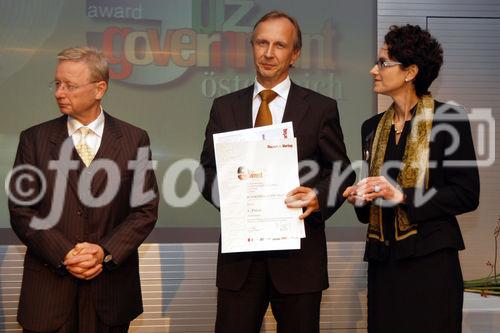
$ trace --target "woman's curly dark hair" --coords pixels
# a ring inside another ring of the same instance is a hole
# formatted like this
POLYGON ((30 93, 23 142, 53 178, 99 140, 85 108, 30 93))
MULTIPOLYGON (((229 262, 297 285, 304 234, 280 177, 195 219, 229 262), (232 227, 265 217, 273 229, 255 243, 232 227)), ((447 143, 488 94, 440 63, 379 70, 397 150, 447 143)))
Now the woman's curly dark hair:
POLYGON ((437 77, 441 66, 443 62, 443 51, 439 42, 427 31, 422 29, 417 25, 408 25, 400 26, 392 25, 385 37, 385 42, 388 47, 388 53, 390 58, 401 62, 403 67, 407 67, 413 64, 417 65, 419 70, 417 75, 414 80, 414 84, 417 96, 422 96, 429 93, 428 88, 437 77))

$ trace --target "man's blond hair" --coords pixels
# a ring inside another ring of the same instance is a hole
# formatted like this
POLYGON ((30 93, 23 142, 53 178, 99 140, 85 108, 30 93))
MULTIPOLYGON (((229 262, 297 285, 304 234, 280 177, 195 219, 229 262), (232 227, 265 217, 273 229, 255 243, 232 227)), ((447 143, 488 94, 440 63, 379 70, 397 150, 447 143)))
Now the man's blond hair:
POLYGON ((89 69, 90 69, 91 79, 97 81, 104 81, 109 84, 109 68, 108 63, 103 53, 96 48, 86 47, 72 47, 62 50, 57 56, 58 62, 67 61, 83 62, 87 64, 89 69))

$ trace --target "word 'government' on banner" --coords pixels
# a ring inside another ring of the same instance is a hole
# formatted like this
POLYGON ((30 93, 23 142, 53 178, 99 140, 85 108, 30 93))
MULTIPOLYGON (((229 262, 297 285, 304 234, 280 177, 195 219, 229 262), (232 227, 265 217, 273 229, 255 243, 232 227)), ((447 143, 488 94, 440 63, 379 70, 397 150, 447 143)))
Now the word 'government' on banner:
MULTIPOLYGON (((243 70, 253 68, 250 40, 253 24, 246 23, 258 20, 255 2, 246 0, 213 0, 209 1, 191 0, 104 2, 93 0, 87 0, 86 14, 90 19, 105 23, 109 21, 109 25, 87 33, 87 44, 102 49, 110 64, 110 79, 141 85, 154 85, 168 83, 180 78, 191 68, 198 68, 203 71, 220 69, 229 70, 243 70)), ((335 30, 332 18, 326 18, 322 23, 319 31, 311 33, 303 32, 301 57, 294 66, 300 69, 309 70, 332 71, 336 69, 334 46, 335 40, 335 30)))

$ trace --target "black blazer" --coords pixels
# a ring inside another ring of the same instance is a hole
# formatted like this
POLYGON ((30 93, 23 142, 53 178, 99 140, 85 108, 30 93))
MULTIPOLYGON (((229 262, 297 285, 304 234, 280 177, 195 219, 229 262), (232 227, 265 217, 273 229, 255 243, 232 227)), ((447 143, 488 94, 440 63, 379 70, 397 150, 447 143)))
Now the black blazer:
MULTIPOLYGON (((429 169, 429 190, 435 189, 436 193, 422 205, 418 205, 415 199, 416 188, 403 188, 407 203, 402 207, 406 208, 410 222, 418 224, 416 237, 413 236, 396 243, 406 244, 402 246, 396 246, 396 258, 400 258, 425 255, 443 248, 464 249, 464 244, 456 216, 476 209, 479 203, 480 183, 470 125, 464 108, 456 107, 436 101, 434 118, 432 126, 429 159, 436 162, 436 166, 429 169), (451 166, 447 164, 454 161, 467 161, 469 166, 451 166), (460 140, 456 148, 452 153, 444 151, 455 143, 455 139, 460 140)), ((364 158, 372 155, 371 144, 378 124, 382 117, 382 113, 365 121, 361 129, 364 158)), ((369 204, 361 208, 356 208, 357 217, 361 223, 369 223, 369 204)), ((365 259, 370 259, 376 257, 376 249, 368 243, 376 243, 380 241, 370 239, 367 243, 367 250, 365 254, 365 259)))
MULTIPOLYGON (((324 229, 324 223, 340 206, 343 202, 342 192, 355 180, 352 174, 342 181, 336 177, 331 183, 332 163, 337 162, 341 164, 341 171, 351 164, 346 154, 336 101, 320 94, 292 83, 284 113, 283 122, 292 121, 295 135, 298 143, 298 162, 308 160, 316 162, 320 169, 319 173, 302 185, 317 189, 320 210, 310 215, 305 221, 306 238, 301 239, 301 250, 271 251, 259 254, 265 256, 274 285, 281 293, 302 293, 319 291, 328 288, 326 241, 324 229), (328 203, 330 187, 334 188, 330 206, 328 203)), ((241 90, 221 97, 214 100, 205 134, 205 140, 201 154, 199 171, 205 173, 205 182, 199 182, 203 196, 217 207, 218 203, 218 190, 213 186, 216 179, 216 167, 213 146, 213 133, 252 128, 252 100, 254 87, 251 86, 241 90)), ((221 254, 219 245, 217 269, 217 287, 239 291, 246 279, 254 253, 241 253, 221 254)), ((301 176, 309 170, 299 170, 301 176)))
MULTIPOLYGON (((54 331, 65 322, 77 298, 78 284, 85 283, 90 285, 96 311, 103 322, 109 325, 126 324, 142 312, 142 306, 137 249, 155 225, 159 199, 155 177, 152 170, 146 172, 144 191, 152 189, 156 194, 156 198, 138 207, 131 207, 130 200, 134 172, 128 169, 128 161, 136 160, 138 147, 149 147, 149 138, 145 131, 105 114, 105 123, 101 145, 94 160, 103 159, 112 159, 119 168, 121 179, 117 194, 109 204, 95 208, 83 206, 77 194, 78 178, 85 168, 74 148, 71 157, 79 163, 79 169, 69 172, 66 189, 61 197, 53 197, 56 173, 48 168, 49 160, 59 160, 59 152, 64 141, 68 138, 66 115, 22 131, 14 166, 28 164, 41 170, 47 182, 47 190, 39 202, 30 206, 24 206, 9 200, 11 225, 16 234, 27 247, 18 312, 18 320, 25 329, 36 331, 54 331), (99 244, 112 255, 116 268, 106 269, 94 279, 87 282, 75 278, 59 266, 75 243, 85 241, 99 244), (62 213, 56 225, 49 230, 36 230, 29 227, 32 216, 46 217, 56 201, 63 201, 62 213)), ((91 190, 95 197, 101 194, 107 184, 105 173, 101 170, 93 179, 91 190)), ((40 190, 40 185, 32 183, 36 195, 40 190)), ((15 193, 13 177, 10 189, 15 193)))

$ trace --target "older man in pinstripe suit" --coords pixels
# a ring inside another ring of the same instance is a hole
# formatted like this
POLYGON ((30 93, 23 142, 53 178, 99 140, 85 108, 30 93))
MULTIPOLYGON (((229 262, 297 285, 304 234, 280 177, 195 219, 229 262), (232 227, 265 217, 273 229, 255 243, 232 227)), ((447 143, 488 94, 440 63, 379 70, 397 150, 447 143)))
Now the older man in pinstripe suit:
POLYGON ((55 78, 51 85, 60 110, 63 116, 22 131, 10 184, 9 205, 12 228, 27 247, 18 312, 18 319, 25 332, 127 332, 130 322, 143 311, 140 286, 137 249, 153 228, 157 218, 158 197, 157 186, 152 166, 148 135, 145 131, 112 117, 101 109, 101 101, 108 87, 109 76, 107 63, 102 53, 92 48, 71 48, 59 52, 55 78), (61 178, 65 182, 60 186, 61 178))

